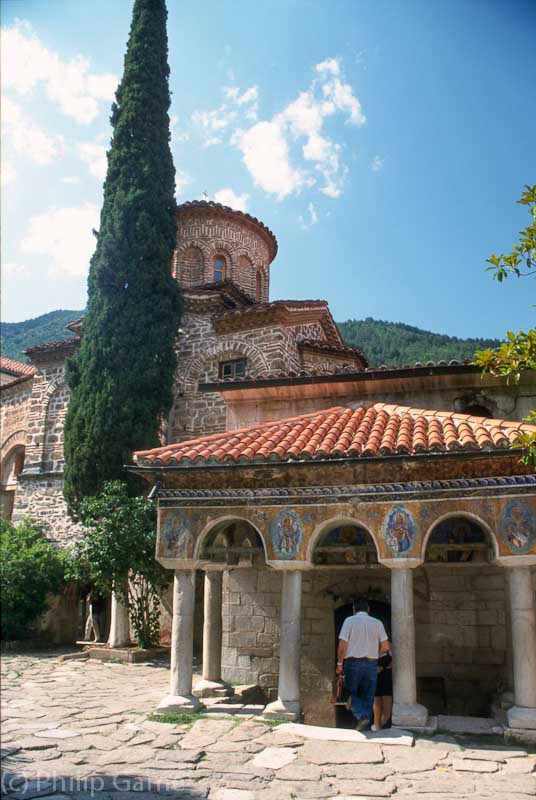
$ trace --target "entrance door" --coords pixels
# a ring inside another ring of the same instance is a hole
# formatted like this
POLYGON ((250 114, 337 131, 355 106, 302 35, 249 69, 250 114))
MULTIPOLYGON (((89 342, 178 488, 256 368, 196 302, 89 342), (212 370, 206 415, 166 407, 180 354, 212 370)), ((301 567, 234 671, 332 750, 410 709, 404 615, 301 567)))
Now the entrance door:
MULTIPOLYGON (((382 621, 390 640, 391 636, 391 605, 386 601, 373 600, 369 599, 370 611, 370 616, 374 617, 382 621)), ((353 608, 351 602, 335 609, 334 615, 335 641, 335 664, 340 631, 346 618, 353 614, 353 608)), ((343 706, 336 706, 336 727, 353 729, 355 726, 355 720, 352 713, 343 706)))

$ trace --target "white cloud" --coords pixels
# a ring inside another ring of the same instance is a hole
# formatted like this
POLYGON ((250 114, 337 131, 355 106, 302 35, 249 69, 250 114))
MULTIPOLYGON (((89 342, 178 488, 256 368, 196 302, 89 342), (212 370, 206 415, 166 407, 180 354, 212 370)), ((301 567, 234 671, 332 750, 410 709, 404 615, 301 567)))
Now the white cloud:
POLYGON ((264 121, 256 124, 245 132, 241 131, 236 134, 233 141, 242 152, 243 160, 255 183, 266 191, 274 194, 280 199, 292 193, 300 190, 307 182, 301 170, 291 167, 288 143, 282 126, 276 121, 268 122, 264 121))
POLYGON ((14 167, 11 162, 2 156, 1 166, 0 171, 0 181, 2 186, 6 186, 11 183, 16 179, 16 171, 14 167))
POLYGON ((22 252, 46 256, 49 260, 48 274, 55 275, 82 276, 87 274, 89 261, 97 244, 91 230, 99 227, 99 207, 89 203, 79 207, 53 208, 31 218, 26 236, 21 243, 22 252))
POLYGON ((76 176, 67 176, 63 178, 62 179, 62 183, 69 184, 76 184, 80 183, 80 178, 76 176))
POLYGON ((2 139, 7 143, 18 153, 41 165, 49 163, 59 154, 63 144, 63 140, 61 136, 50 137, 24 114, 20 106, 8 97, 2 96, 2 139))
POLYGON ((370 167, 372 171, 377 172, 381 170, 384 164, 384 160, 381 156, 377 155, 375 155, 371 162, 370 167))
POLYGON ((223 92, 226 102, 222 103, 218 108, 210 111, 195 111, 191 120, 202 128, 204 139, 204 146, 206 147, 222 143, 227 129, 238 122, 240 117, 247 120, 255 120, 257 116, 257 101, 258 93, 257 86, 252 86, 241 93, 237 87, 224 87, 223 92))
POLYGON ((227 87, 223 90, 226 101, 215 110, 195 113, 195 121, 203 127, 205 134, 205 145, 222 143, 230 133, 230 142, 241 151, 243 161, 256 185, 280 199, 314 185, 318 191, 332 198, 340 197, 348 168, 342 162, 343 149, 339 143, 325 133, 325 120, 337 114, 346 118, 346 122, 358 126, 364 124, 366 118, 350 84, 346 83, 339 59, 329 58, 315 65, 315 76, 309 87, 270 119, 259 121, 248 127, 246 123, 250 119, 257 119, 258 88, 254 85, 242 92, 236 87, 227 87), (300 144, 301 157, 296 155, 295 144, 300 144))
POLYGON ((337 59, 331 58, 317 64, 315 68, 319 74, 325 74, 340 75, 340 64, 337 59))
POLYGON ((97 116, 99 109, 99 101, 112 101, 118 78, 110 74, 98 74, 90 72, 90 62, 80 55, 66 61, 61 59, 57 53, 46 48, 32 31, 28 23, 18 23, 10 28, 2 28, 2 50, 1 57, 4 88, 12 90, 20 95, 28 95, 39 85, 43 85, 49 99, 58 104, 63 113, 80 124, 88 124, 97 116))
POLYGON ((318 215, 316 207, 313 202, 310 202, 307 207, 308 217, 307 219, 300 215, 299 219, 302 229, 307 230, 313 226, 318 222, 318 215))
POLYGON ((189 185, 190 181, 190 177, 185 173, 178 169, 176 169, 175 182, 175 194, 178 195, 182 194, 187 185, 189 185))
POLYGON ((90 173, 99 179, 104 180, 107 170, 106 146, 91 142, 78 142, 77 147, 78 153, 80 157, 87 165, 90 173))
POLYGON ((1 270, 5 278, 6 277, 15 277, 22 276, 28 272, 27 266, 13 262, 3 262, 2 265, 1 270))
POLYGON ((215 201, 224 205, 229 206, 235 210, 246 211, 247 203, 249 196, 248 194, 239 195, 229 188, 225 188, 216 192, 214 196, 215 201))

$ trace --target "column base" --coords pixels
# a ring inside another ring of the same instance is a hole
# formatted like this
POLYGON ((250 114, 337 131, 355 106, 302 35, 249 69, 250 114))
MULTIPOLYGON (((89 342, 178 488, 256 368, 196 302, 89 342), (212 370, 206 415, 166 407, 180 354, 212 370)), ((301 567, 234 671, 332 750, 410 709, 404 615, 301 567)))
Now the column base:
POLYGON ((195 685, 193 689, 192 694, 197 697, 224 696, 229 696, 233 694, 233 688, 228 684, 223 681, 215 681, 204 679, 200 679, 195 685))
POLYGON ((394 726, 401 727, 426 727, 428 719, 428 710, 423 706, 416 703, 395 703, 393 705, 392 721, 394 726))
POLYGON ((203 704, 193 695, 187 695, 183 696, 179 695, 167 695, 160 703, 157 708, 157 712, 177 712, 198 711, 204 708, 203 704))
POLYGON ((300 719, 301 715, 301 707, 299 701, 284 701, 279 698, 277 700, 267 705, 261 715, 266 719, 278 719, 290 721, 296 721, 300 719))
POLYGON ((510 728, 536 731, 536 708, 520 707, 514 705, 507 712, 508 727, 510 728))

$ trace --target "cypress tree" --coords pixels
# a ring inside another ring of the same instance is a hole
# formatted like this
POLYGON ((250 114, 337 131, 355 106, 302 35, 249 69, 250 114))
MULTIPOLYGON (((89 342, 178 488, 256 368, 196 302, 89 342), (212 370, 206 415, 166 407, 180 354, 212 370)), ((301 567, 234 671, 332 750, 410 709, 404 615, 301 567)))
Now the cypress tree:
POLYGON ((125 478, 124 465, 130 462, 132 451, 157 446, 161 419, 171 407, 176 358, 174 343, 182 307, 179 286, 170 274, 176 237, 175 172, 170 151, 168 66, 165 0, 135 0, 122 80, 117 89, 111 117, 113 129, 96 250, 90 262, 87 307, 80 350, 67 363, 67 379, 72 392, 65 423, 65 497, 72 510, 84 496, 96 494, 107 480, 125 478))

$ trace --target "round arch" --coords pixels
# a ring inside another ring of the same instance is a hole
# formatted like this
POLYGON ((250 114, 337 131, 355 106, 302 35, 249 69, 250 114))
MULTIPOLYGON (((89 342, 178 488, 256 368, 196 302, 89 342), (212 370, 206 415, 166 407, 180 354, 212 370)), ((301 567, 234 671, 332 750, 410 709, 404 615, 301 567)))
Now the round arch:
POLYGON ((380 554, 378 544, 374 535, 370 528, 362 522, 353 518, 340 516, 332 518, 319 524, 313 531, 309 541, 306 553, 306 560, 313 564, 315 550, 319 542, 324 535, 337 528, 345 526, 359 528, 365 531, 369 536, 375 548, 376 556, 379 564, 380 560, 380 554))
POLYGON ((492 561, 496 560, 499 555, 498 543, 495 534, 487 522, 477 515, 471 512, 465 511, 449 511, 435 519, 429 526, 424 536, 420 556, 424 565, 426 562, 426 552, 430 538, 435 528, 440 524, 450 519, 466 519, 478 525, 488 537, 493 553, 493 557, 492 561))
POLYGON ((265 356, 259 348, 254 347, 248 343, 235 340, 226 344, 215 339, 213 344, 207 344, 202 355, 190 360, 181 377, 181 382, 186 390, 194 391, 200 374, 209 362, 215 360, 230 360, 235 358, 246 357, 256 374, 268 372, 268 364, 265 356))
POLYGON ((259 538, 262 544, 264 559, 268 559, 266 543, 263 535, 257 525, 247 518, 236 515, 225 515, 207 523, 196 540, 194 548, 193 561, 199 561, 206 541, 213 532, 218 528, 223 527, 218 533, 223 533, 228 525, 239 523, 245 524, 252 528, 259 538))
POLYGON ((0 451, 0 463, 3 465, 6 460, 11 454, 12 450, 18 447, 26 447, 27 439, 27 431, 22 429, 7 437, 7 438, 2 445, 0 451))
POLYGON ((184 258, 186 254, 193 251, 197 251, 200 255, 200 262, 197 266, 199 267, 198 274, 193 280, 193 285, 204 282, 205 278, 207 259, 207 249, 204 242, 197 240, 190 240, 183 243, 175 250, 173 260, 173 273, 176 280, 181 280, 181 262, 184 258))
POLYGON ((225 273, 222 280, 232 280, 236 274, 237 264, 234 251, 229 245, 229 243, 221 240, 216 240, 208 243, 207 247, 208 259, 205 264, 205 269, 206 279, 208 283, 214 282, 213 275, 213 261, 218 256, 223 256, 225 263, 225 273))

